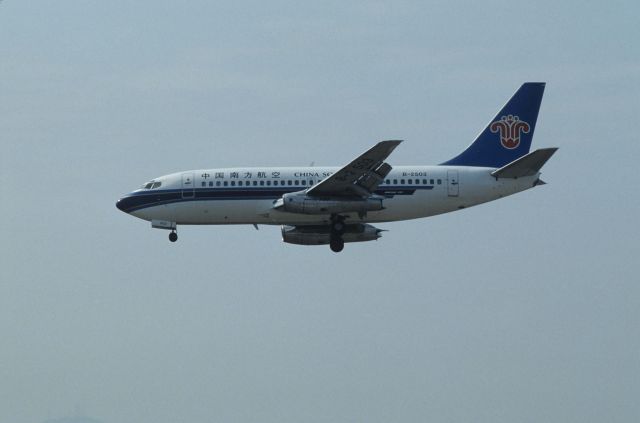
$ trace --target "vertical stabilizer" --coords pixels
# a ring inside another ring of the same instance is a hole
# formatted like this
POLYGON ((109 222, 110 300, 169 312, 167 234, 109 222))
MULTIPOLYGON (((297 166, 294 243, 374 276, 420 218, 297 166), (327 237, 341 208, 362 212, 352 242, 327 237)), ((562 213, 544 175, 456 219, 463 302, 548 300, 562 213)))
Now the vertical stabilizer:
POLYGON ((484 129, 470 146, 460 154, 441 165, 450 165, 500 168, 529 153, 544 89, 546 83, 536 82, 528 82, 523 84, 489 124, 484 129))

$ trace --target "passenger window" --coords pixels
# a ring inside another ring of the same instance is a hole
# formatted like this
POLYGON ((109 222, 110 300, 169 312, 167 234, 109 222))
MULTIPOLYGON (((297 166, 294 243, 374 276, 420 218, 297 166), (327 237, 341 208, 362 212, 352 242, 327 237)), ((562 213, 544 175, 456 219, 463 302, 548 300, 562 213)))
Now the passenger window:
POLYGON ((231 186, 235 186, 235 181, 231 181, 231 186))
POLYGON ((219 182, 218 180, 216 183, 216 186, 220 186, 221 184, 220 180, 219 182))
POLYGON ((225 187, 228 186, 228 182, 227 181, 223 181, 225 182, 223 183, 225 187))
POLYGON ((441 179, 438 179, 437 182, 438 185, 440 185, 442 181, 441 179))
POLYGON ((413 182, 413 180, 412 179, 408 179, 408 184, 412 184, 413 182))
POLYGON ((313 180, 310 180, 309 182, 309 186, 312 186, 313 184, 313 180))
POLYGON ((257 186, 258 184, 258 182, 254 180, 253 182, 253 186, 257 186))
POLYGON ((299 185, 299 181, 297 179, 295 182, 296 187, 297 186, 299 185))
POLYGON ((260 186, 264 186, 264 182, 262 179, 260 182, 260 186))
POLYGON ((405 183, 405 179, 401 179, 401 184, 404 185, 405 183))
POLYGON ((238 185, 241 186, 243 185, 243 182, 242 181, 238 181, 238 185))
POLYGON ((393 181, 394 185, 397 185, 398 181, 397 183, 397 179, 394 179, 393 181))
POLYGON ((206 182, 204 181, 202 181, 201 186, 205 187, 206 186, 206 182))
POLYGON ((422 183, 424 184, 422 185, 427 185, 427 180, 425 179, 423 179, 422 183))
POLYGON ((390 180, 388 178, 385 182, 385 184, 389 185, 390 184, 390 180))
POLYGON ((214 185, 212 180, 211 182, 210 180, 209 185, 211 187, 214 185))
POLYGON ((305 180, 301 180, 301 185, 305 186, 306 185, 306 181, 305 180))
POLYGON ((270 186, 271 185, 271 181, 269 180, 267 181, 266 182, 267 186, 270 186))
POLYGON ((434 185, 434 179, 430 179, 430 184, 433 185, 434 185))
POLYGON ((293 183, 291 180, 288 180, 287 183, 290 187, 293 183))

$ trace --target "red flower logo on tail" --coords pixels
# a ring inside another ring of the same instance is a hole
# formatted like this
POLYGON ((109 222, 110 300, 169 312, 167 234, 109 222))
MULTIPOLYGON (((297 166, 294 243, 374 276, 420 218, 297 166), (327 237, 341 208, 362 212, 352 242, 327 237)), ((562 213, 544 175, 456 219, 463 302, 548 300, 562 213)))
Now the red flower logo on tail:
POLYGON ((490 126, 491 132, 495 133, 500 132, 500 141, 503 147, 509 149, 514 149, 518 147, 520 143, 520 137, 521 133, 530 133, 530 125, 526 122, 520 120, 518 116, 509 115, 507 116, 502 116, 499 121, 494 121, 490 126))

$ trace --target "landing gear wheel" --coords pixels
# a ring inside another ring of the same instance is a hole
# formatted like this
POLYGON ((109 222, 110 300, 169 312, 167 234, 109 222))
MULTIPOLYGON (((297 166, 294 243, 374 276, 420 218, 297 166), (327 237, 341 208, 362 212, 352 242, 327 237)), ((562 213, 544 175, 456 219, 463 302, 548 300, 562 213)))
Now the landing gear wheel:
POLYGON ((169 235, 169 240, 172 242, 176 242, 178 238, 177 233, 174 231, 172 231, 169 235))
POLYGON ((330 247, 332 251, 337 253, 342 251, 344 247, 344 241, 340 238, 332 238, 330 241, 330 247))
POLYGON ((345 229, 344 217, 336 214, 332 214, 330 218, 330 247, 332 251, 337 253, 342 251, 344 247, 344 241, 342 238, 342 234, 344 233, 345 229))

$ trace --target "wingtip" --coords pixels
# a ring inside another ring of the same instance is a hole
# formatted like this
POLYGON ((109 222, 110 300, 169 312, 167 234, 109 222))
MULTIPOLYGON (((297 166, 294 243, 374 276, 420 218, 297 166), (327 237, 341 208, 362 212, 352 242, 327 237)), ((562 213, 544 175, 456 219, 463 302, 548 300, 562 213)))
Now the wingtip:
POLYGON ((542 148, 538 150, 549 152, 549 157, 553 156, 557 151, 558 151, 559 147, 548 147, 546 148, 542 148))
POLYGON ((384 144, 385 145, 389 148, 389 152, 393 151, 403 140, 384 140, 386 141, 381 141, 380 144, 384 144))

